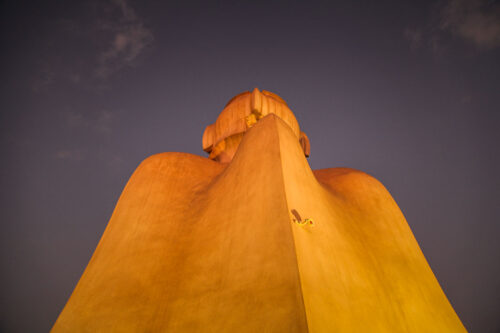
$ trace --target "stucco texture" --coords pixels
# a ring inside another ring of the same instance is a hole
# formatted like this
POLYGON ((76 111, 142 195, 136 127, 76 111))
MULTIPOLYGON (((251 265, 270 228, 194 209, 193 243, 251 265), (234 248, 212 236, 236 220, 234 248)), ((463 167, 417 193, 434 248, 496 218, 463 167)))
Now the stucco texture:
POLYGON ((67 304, 53 327, 53 332, 458 332, 465 329, 442 291, 399 208, 383 185, 371 176, 356 170, 339 168, 311 171, 295 132, 274 113, 261 119, 243 135, 234 157, 228 164, 184 153, 165 153, 152 156, 141 163, 127 184, 98 246, 67 304), (299 223, 307 219, 313 223, 299 223))

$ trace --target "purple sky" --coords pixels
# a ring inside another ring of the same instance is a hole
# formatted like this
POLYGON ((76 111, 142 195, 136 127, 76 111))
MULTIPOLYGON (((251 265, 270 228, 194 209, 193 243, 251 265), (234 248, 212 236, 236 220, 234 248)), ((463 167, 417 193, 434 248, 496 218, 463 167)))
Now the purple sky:
POLYGON ((179 2, 123 0, 93 1, 39 1, 5 0, 0 5, 1 24, 0 187, 1 254, 0 297, 0 332, 47 332, 59 314, 92 255, 126 181, 143 158, 158 152, 179 151, 202 155, 201 139, 204 127, 214 121, 230 97, 256 86, 279 94, 288 102, 311 141, 310 165, 313 169, 347 166, 370 173, 384 183, 404 213, 434 273, 462 321, 471 332, 496 332, 500 331, 500 159, 500 5, 499 1, 447 0, 436 2, 370 1, 268 2, 179 2))

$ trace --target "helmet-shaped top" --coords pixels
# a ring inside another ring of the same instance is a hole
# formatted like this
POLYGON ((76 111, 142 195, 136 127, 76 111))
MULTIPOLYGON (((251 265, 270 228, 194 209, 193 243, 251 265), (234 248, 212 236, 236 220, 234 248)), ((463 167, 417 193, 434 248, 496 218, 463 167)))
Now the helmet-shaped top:
POLYGON ((229 162, 233 157, 242 138, 244 133, 256 123, 260 119, 269 114, 274 114, 283 120, 292 130, 297 137, 307 157, 310 151, 309 141, 305 133, 301 132, 299 125, 294 115, 283 99, 274 93, 263 90, 262 92, 256 88, 251 92, 244 92, 235 96, 230 100, 217 118, 216 122, 206 127, 203 137, 203 149, 210 154, 209 158, 222 162, 229 162))

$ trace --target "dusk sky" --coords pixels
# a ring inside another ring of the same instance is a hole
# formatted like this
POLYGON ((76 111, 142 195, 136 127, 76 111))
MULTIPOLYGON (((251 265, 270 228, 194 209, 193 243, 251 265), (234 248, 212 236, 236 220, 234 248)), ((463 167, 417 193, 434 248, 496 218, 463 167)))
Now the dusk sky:
POLYGON ((51 328, 88 263, 128 179, 143 158, 156 153, 177 151, 206 156, 200 143, 205 126, 213 122, 232 96, 255 87, 277 93, 288 103, 311 142, 311 168, 350 167, 367 172, 381 181, 397 201, 434 273, 459 317, 470 332, 500 332, 500 323, 500 39, 500 2, 474 0, 414 1, 337 1, 301 2, 147 1, 127 0, 85 1, 1 1, 1 34, 0 177, 1 219, 0 332, 46 332, 51 328))

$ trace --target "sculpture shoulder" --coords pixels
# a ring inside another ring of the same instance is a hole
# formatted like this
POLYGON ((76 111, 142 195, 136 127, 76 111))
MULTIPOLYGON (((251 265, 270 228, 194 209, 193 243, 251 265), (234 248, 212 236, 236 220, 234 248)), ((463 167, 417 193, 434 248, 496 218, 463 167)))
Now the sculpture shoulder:
POLYGON ((159 172, 170 174, 175 173, 196 173, 207 174, 217 173, 224 169, 224 165, 206 158, 194 154, 175 152, 166 152, 152 155, 144 159, 135 170, 134 174, 154 173, 159 172))
POLYGON ((139 165, 137 169, 142 168, 157 168, 162 165, 166 165, 179 166, 187 164, 194 165, 210 165, 219 164, 207 158, 196 155, 187 153, 175 152, 165 152, 152 155, 144 159, 139 165))
POLYGON ((361 201, 387 201, 394 202, 392 197, 384 185, 374 177, 364 172, 355 169, 347 168, 327 168, 313 171, 319 182, 336 195, 350 201, 360 202, 361 201))
POLYGON ((156 190, 165 194, 174 192, 180 195, 204 186, 209 183, 224 170, 225 165, 196 155, 185 153, 169 152, 167 153, 161 153, 150 156, 143 160, 135 170, 129 179, 121 197, 128 198, 133 193, 132 198, 141 193, 148 193, 153 186, 156 190))

